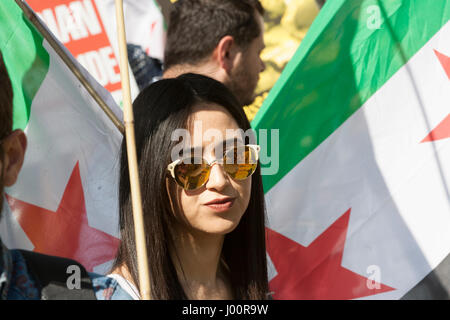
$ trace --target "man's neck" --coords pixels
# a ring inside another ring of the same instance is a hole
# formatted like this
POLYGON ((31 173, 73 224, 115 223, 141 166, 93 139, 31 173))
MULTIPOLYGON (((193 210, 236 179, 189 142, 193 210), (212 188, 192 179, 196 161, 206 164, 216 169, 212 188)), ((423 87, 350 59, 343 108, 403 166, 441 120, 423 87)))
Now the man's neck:
POLYGON ((203 63, 195 65, 187 64, 183 64, 175 65, 171 67, 164 71, 163 76, 164 79, 171 78, 175 78, 183 74, 192 73, 204 75, 212 78, 218 81, 223 82, 223 80, 221 75, 220 70, 216 65, 210 62, 206 62, 208 63, 203 63))

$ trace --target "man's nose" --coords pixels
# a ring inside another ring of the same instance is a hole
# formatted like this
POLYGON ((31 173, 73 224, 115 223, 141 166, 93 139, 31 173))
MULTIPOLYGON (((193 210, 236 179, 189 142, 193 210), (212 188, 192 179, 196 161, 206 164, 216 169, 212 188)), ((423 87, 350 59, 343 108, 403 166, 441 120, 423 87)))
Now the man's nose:
POLYGON ((265 63, 260 57, 261 67, 260 72, 261 72, 265 71, 266 67, 265 63))

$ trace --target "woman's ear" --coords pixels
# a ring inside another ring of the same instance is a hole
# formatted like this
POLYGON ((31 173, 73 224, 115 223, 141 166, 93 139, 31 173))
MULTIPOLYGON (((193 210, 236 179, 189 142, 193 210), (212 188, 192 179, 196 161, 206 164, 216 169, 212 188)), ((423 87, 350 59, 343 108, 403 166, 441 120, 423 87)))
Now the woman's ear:
POLYGON ((25 153, 27 145, 27 138, 22 130, 15 130, 7 137, 3 141, 2 146, 4 153, 3 171, 4 177, 4 186, 9 187, 13 185, 16 181, 23 164, 24 160, 25 153))
POLYGON ((227 35, 221 39, 218 45, 217 44, 215 55, 220 67, 228 74, 230 74, 232 69, 236 62, 237 55, 239 51, 237 46, 232 36, 227 35))

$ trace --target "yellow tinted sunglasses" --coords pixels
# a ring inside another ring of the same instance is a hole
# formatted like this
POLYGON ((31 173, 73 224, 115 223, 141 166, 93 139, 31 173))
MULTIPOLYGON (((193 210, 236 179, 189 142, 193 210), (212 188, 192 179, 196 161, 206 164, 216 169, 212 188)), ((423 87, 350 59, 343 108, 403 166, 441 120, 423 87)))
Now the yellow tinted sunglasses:
POLYGON ((186 190, 195 190, 205 185, 209 178, 212 166, 216 163, 221 164, 224 170, 229 176, 235 180, 243 180, 251 176, 255 171, 257 167, 259 156, 260 146, 256 145, 243 145, 239 146, 235 146, 225 151, 222 159, 209 162, 205 159, 192 156, 176 160, 168 165, 167 169, 178 184, 186 190))

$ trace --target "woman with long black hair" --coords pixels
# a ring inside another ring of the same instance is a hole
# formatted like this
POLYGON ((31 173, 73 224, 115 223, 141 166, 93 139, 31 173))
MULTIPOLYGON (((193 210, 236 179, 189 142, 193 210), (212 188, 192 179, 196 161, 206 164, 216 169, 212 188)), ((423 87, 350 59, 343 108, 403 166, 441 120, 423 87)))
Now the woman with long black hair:
MULTIPOLYGON (((149 266, 151 299, 267 299, 268 287, 265 240, 265 213, 264 196, 258 158, 259 146, 248 142, 248 136, 238 134, 251 128, 243 110, 235 98, 222 83, 201 75, 187 74, 174 79, 161 80, 144 89, 134 102, 135 130, 149 266), (189 133, 181 138, 176 135, 180 130, 189 133), (174 151, 179 149, 184 153, 174 158, 174 151)), ((125 138, 122 147, 119 195, 121 244, 110 275, 118 280, 122 287, 139 299, 138 274, 125 138)))

